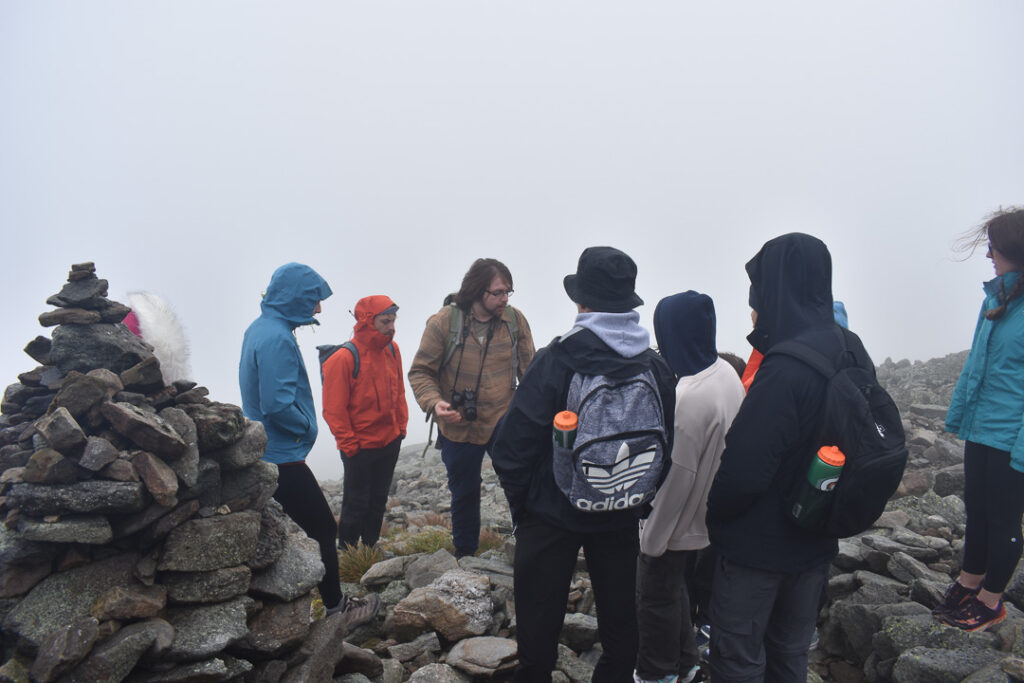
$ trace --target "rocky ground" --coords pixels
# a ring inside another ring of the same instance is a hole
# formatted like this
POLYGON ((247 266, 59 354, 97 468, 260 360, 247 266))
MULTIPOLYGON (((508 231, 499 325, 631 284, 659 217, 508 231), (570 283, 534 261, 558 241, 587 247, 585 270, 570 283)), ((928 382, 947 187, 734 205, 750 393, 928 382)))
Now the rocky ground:
MULTIPOLYGON (((942 430, 945 411, 965 352, 922 363, 884 361, 877 373, 902 410, 910 451, 910 463, 898 493, 871 531, 842 541, 831 572, 827 603, 819 618, 820 645, 812 653, 808 681, 926 683, 1008 681, 1008 673, 1020 674, 1024 643, 1024 572, 1018 571, 1007 591, 1009 619, 987 633, 967 634, 940 624, 929 615, 959 565, 965 517, 962 500, 962 444, 942 430)), ((376 623, 358 630, 350 639, 373 649, 398 677, 397 660, 418 679, 458 680, 462 677, 504 677, 515 656, 515 623, 511 589, 511 553, 515 539, 508 539, 505 549, 457 562, 443 550, 431 556, 393 558, 373 567, 361 580, 362 590, 381 590, 388 607, 376 623), (459 630, 452 631, 451 614, 461 611, 459 630), (487 577, 491 611, 486 610, 485 585, 479 574, 487 577), (428 585, 423 582, 439 574, 442 581, 428 585)), ((437 451, 417 445, 406 446, 398 463, 386 524, 393 530, 414 528, 449 511, 444 470, 437 451)), ((582 559, 567 609, 556 681, 587 681, 600 653, 592 593, 582 559)), ((492 469, 484 462, 483 524, 507 534, 509 527, 507 506, 492 469)), ((322 483, 332 505, 340 506, 341 482, 322 483)))

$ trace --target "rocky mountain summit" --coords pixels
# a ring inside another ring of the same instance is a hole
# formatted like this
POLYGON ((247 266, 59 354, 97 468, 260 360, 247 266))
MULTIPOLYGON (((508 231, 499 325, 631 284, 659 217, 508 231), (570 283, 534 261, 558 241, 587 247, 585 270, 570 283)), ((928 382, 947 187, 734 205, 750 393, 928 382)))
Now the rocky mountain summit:
MULTIPOLYGON (((0 410, 0 620, 4 651, 0 681, 343 681, 347 683, 508 679, 516 661, 516 626, 511 561, 514 545, 504 496, 488 462, 484 469, 482 524, 505 538, 480 556, 456 559, 444 549, 410 553, 416 534, 444 533, 449 501, 439 452, 414 445, 403 448, 389 500, 383 561, 367 563, 346 593, 379 592, 385 607, 375 620, 348 634, 341 614, 319 619, 315 587, 324 572, 317 548, 272 500, 277 468, 261 460, 266 438, 259 424, 246 421, 238 407, 210 400, 207 389, 188 381, 165 384, 151 349, 120 324, 128 308, 107 299, 107 284, 90 264, 78 264, 39 321, 53 333, 30 342, 24 351, 39 364, 5 389, 0 410)), ((820 621, 820 644, 813 653, 808 680, 978 683, 1020 677, 1024 643, 1024 573, 1018 571, 1008 588, 1009 618, 990 632, 969 634, 939 624, 929 614, 959 565, 964 525, 962 446, 941 427, 964 353, 922 363, 884 361, 877 371, 903 413, 911 459, 900 489, 872 530, 840 543, 820 621)), ((589 681, 599 652, 593 592, 581 557, 568 603, 554 679, 560 683, 589 681)), ((340 482, 321 483, 335 510, 340 506, 340 482)))

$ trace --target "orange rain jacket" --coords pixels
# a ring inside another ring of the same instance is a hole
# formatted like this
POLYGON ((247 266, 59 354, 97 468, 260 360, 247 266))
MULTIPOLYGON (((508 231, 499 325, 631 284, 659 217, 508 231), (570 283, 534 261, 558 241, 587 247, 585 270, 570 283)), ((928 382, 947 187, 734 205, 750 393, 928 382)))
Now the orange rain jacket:
POLYGON ((360 299, 355 308, 356 322, 352 341, 359 351, 360 369, 358 377, 353 379, 354 357, 348 349, 339 348, 323 364, 323 416, 335 438, 338 449, 346 456, 353 456, 363 449, 380 448, 399 437, 405 437, 408 420, 408 413, 400 351, 393 339, 381 334, 373 325, 374 316, 396 304, 388 297, 381 294, 360 299))

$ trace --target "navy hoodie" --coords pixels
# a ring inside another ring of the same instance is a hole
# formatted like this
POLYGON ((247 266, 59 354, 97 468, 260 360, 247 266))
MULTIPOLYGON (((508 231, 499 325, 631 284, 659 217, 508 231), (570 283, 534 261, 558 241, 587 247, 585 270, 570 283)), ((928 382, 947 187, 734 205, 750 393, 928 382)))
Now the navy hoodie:
MULTIPOLYGON (((709 496, 707 520, 712 542, 720 553, 736 563, 755 568, 786 573, 800 572, 830 561, 837 551, 837 540, 800 529, 788 520, 783 497, 809 464, 822 419, 826 383, 824 377, 794 357, 770 353, 774 344, 793 338, 834 359, 842 350, 833 317, 831 283, 831 257, 824 243, 808 234, 790 233, 769 241, 745 267, 751 280, 750 301, 759 316, 748 341, 766 356, 727 435, 725 450, 709 496)), ((858 338, 850 334, 850 351, 873 367, 858 338)))
POLYGON ((658 304, 654 313, 654 329, 659 351, 678 378, 695 375, 716 362, 718 358, 716 343, 716 320, 713 302, 709 296, 691 290, 664 298, 658 304))

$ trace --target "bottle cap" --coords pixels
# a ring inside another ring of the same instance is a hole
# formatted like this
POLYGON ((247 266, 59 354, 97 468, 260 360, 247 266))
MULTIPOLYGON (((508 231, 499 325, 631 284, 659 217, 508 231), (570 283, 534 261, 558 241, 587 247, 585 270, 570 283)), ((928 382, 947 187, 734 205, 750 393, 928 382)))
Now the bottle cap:
POLYGON ((553 421, 553 427, 561 431, 571 431, 576 429, 578 424, 578 418, 576 413, 566 410, 556 414, 553 421))
POLYGON ((846 457, 844 453, 836 446, 823 446, 818 451, 818 456, 820 460, 829 465, 836 467, 843 467, 845 463, 846 457))

